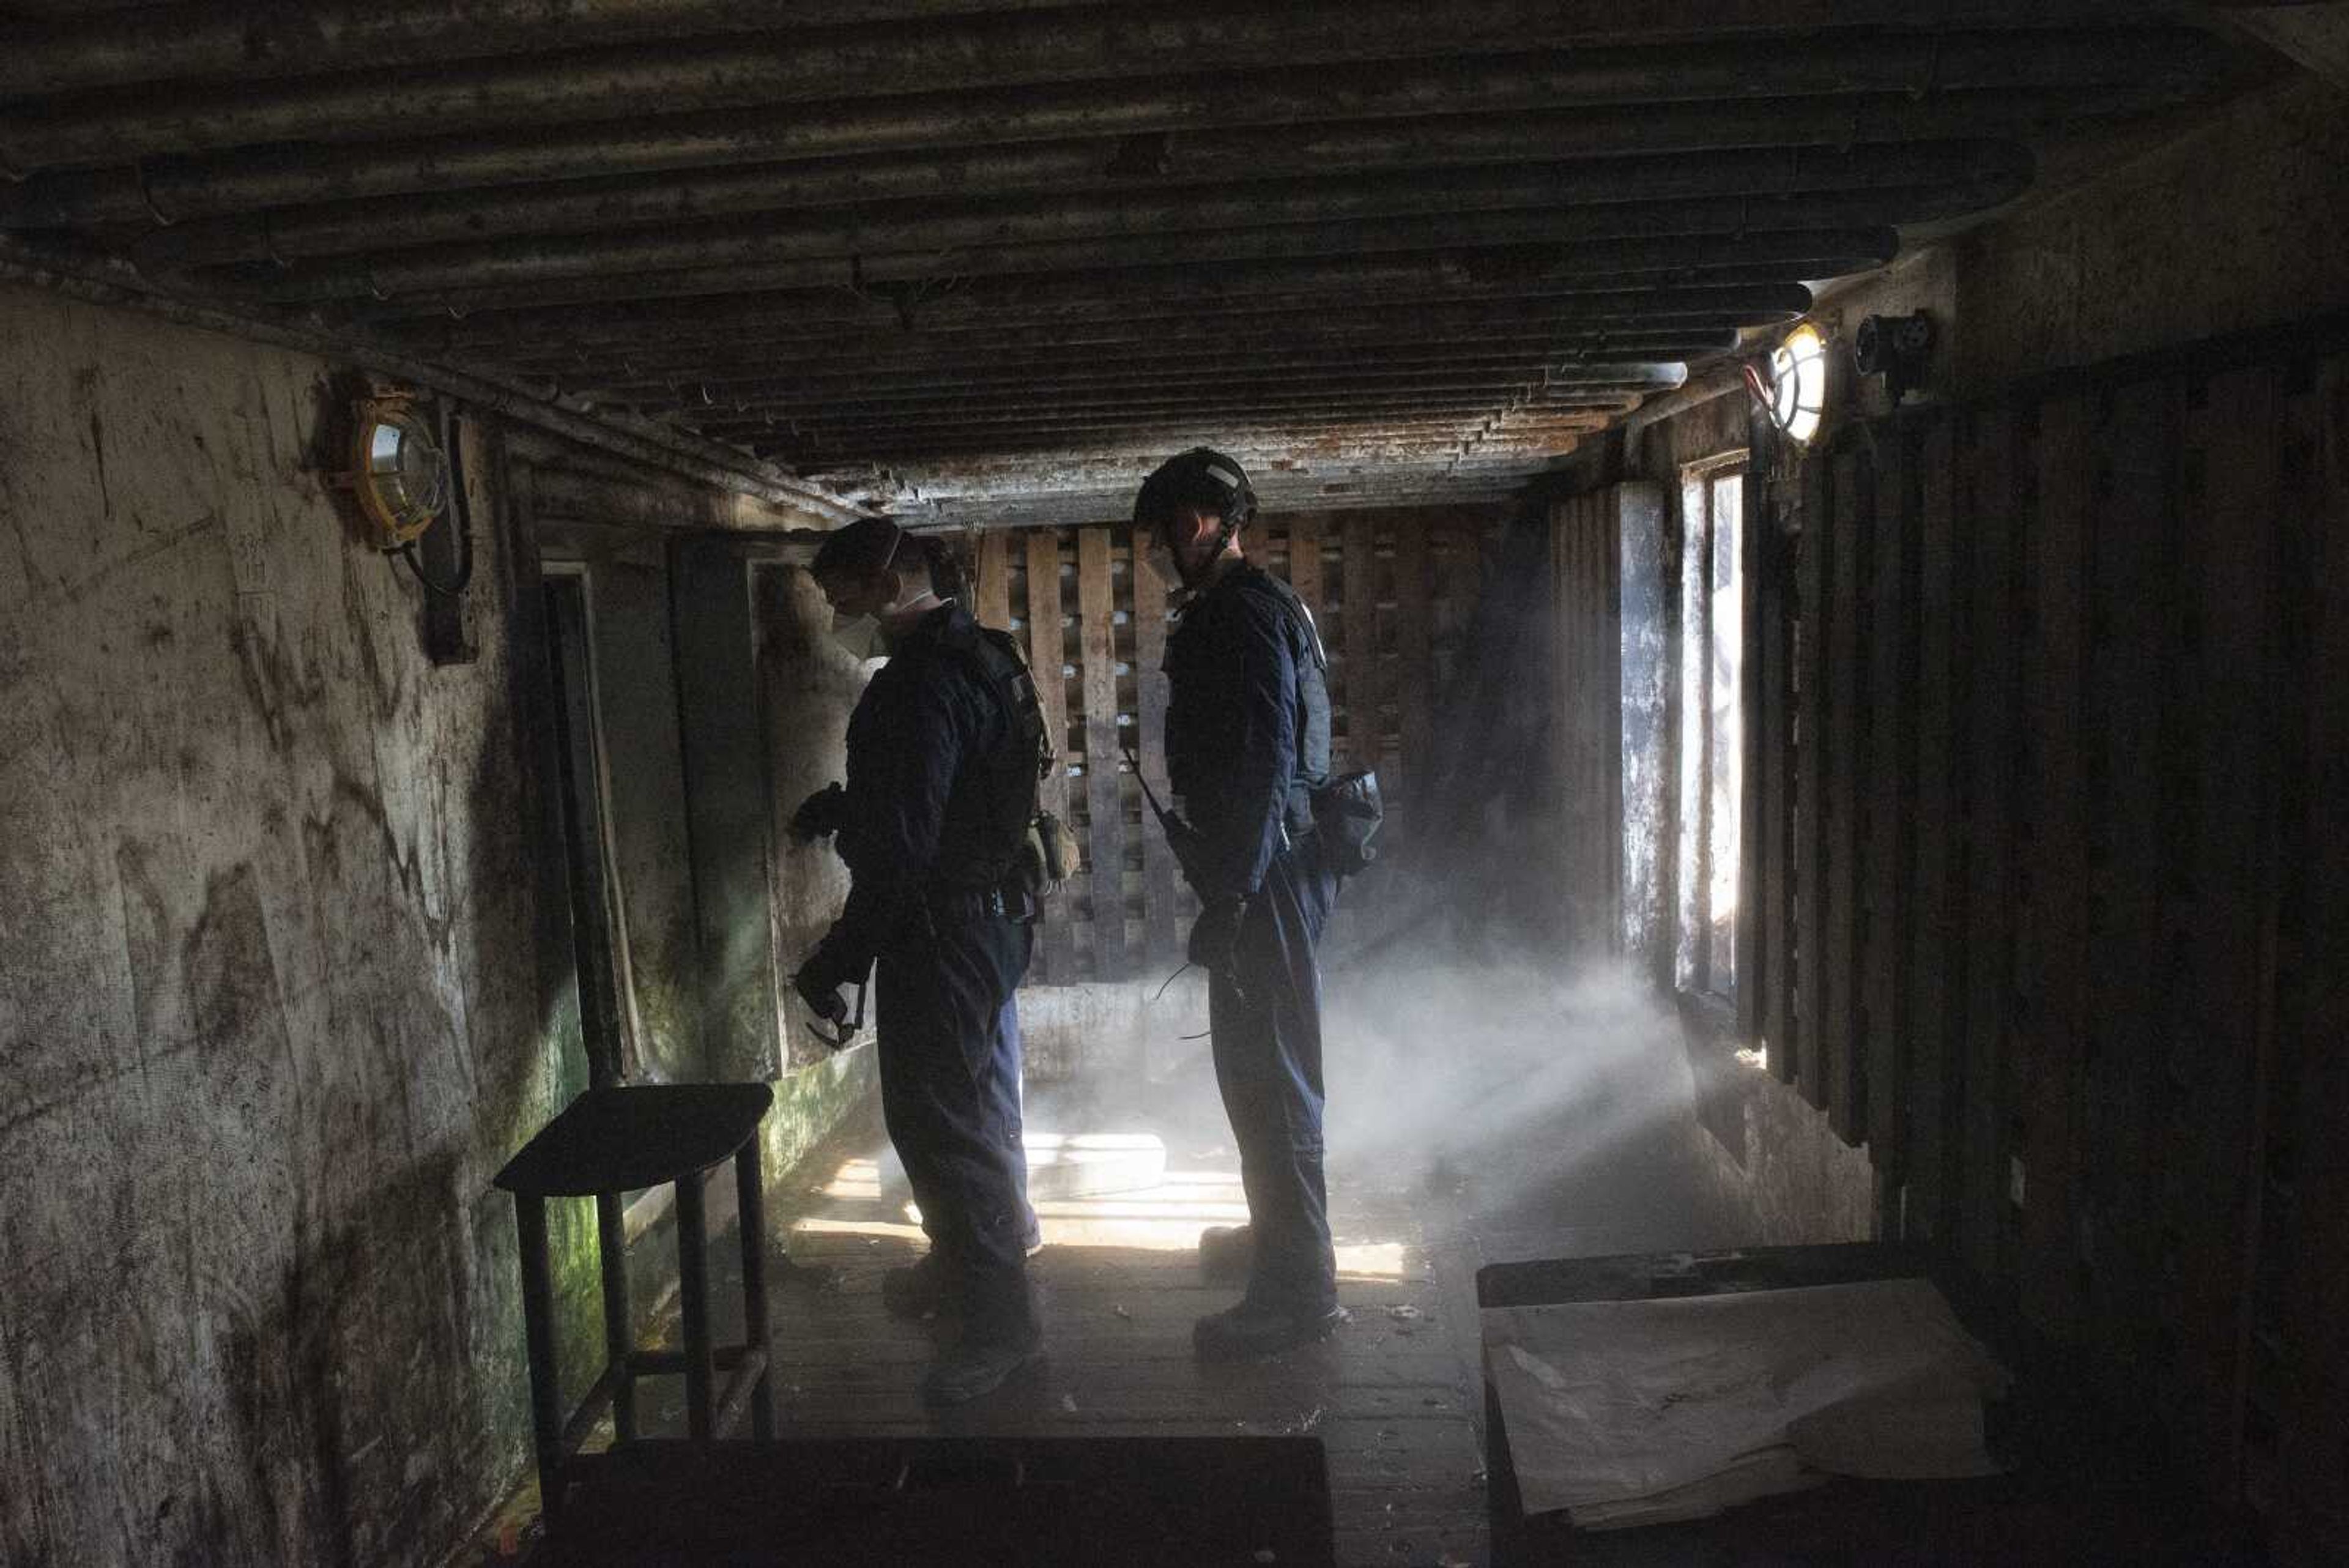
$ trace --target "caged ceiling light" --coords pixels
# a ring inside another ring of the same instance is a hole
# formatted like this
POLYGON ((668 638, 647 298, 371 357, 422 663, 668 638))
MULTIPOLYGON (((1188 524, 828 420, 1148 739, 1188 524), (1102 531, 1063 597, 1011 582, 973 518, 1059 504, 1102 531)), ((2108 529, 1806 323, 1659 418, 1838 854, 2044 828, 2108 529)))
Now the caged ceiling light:
POLYGON ((336 484, 352 490, 360 511, 376 535, 378 546, 388 551, 405 549, 424 533, 448 506, 450 486, 449 455, 417 409, 415 393, 398 390, 379 390, 357 400, 353 425, 353 469, 336 477, 336 484))
POLYGON ((1825 342, 1816 327, 1806 321, 1797 326, 1770 356, 1766 387, 1756 390, 1774 424, 1797 444, 1809 442, 1819 430, 1825 408, 1827 379, 1825 342))

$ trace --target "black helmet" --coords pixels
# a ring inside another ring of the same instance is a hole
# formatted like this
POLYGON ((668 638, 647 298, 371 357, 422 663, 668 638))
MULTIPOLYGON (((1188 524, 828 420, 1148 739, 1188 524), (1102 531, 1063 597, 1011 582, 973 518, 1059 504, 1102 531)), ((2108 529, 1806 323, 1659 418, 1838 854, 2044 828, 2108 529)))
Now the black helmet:
POLYGON ((1134 504, 1133 519, 1137 525, 1155 524, 1179 510, 1196 508, 1219 517, 1228 534, 1254 518, 1258 504, 1244 469, 1234 458, 1202 446, 1185 452, 1161 464, 1143 483, 1134 504))
POLYGON ((887 518, 864 516, 826 535, 812 564, 812 571, 820 576, 835 573, 885 571, 891 566, 905 537, 904 529, 887 518))

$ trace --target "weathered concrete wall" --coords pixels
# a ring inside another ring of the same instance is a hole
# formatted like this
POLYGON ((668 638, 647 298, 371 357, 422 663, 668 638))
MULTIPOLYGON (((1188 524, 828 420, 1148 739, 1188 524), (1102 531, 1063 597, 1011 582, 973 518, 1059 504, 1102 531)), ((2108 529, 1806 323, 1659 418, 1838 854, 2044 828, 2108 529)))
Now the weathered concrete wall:
MULTIPOLYGON (((2143 150, 2097 178, 2046 190, 1996 221, 1833 290, 1816 316, 1832 340, 1847 337, 1865 316, 1927 309, 1936 317, 1939 342, 1924 390, 1947 399, 1988 396, 2024 377, 2349 309, 2349 92, 2302 75, 2246 98, 2220 114, 2143 150)), ((1882 387, 1848 377, 1848 356, 1837 353, 1829 417, 1884 411, 1882 387)))
POLYGON ((574 1091, 580 1056, 540 1013, 530 858, 519 803, 531 795, 514 709, 513 566, 486 505, 478 511, 479 663, 436 670, 420 653, 415 583, 356 541, 316 480, 328 368, 317 362, 18 291, 0 292, 0 1556, 14 1564, 407 1562, 451 1541, 521 1463, 526 1428, 511 1204, 487 1184, 499 1164, 574 1091))

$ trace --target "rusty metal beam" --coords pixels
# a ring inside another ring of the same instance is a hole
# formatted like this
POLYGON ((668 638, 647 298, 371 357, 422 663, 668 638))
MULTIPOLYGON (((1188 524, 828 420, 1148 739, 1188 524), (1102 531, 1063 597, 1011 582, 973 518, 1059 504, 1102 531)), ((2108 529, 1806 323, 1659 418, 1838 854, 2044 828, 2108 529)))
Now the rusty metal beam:
POLYGON ((1360 303, 1439 302, 1486 295, 1542 296, 1615 291, 1643 286, 1712 286, 1825 277, 1889 263, 1899 251, 1895 229, 1874 227, 1638 238, 1577 244, 1526 245, 1203 266, 1161 266, 953 283, 947 286, 854 293, 846 289, 772 291, 720 299, 692 298, 481 313, 452 320, 444 313, 399 320, 399 328, 440 351, 512 350, 538 340, 570 351, 613 344, 677 346, 871 334, 945 337, 960 331, 1200 314, 1219 309, 1322 308, 1333 298, 1360 303))
MULTIPOLYGON (((1288 67, 1591 45, 1595 27, 1586 8, 1532 0, 1463 0, 1433 8, 1401 0, 1266 6, 1246 0, 1169 11, 1156 5, 943 19, 920 26, 879 26, 616 47, 216 88, 129 89, 37 102, 0 118, 0 157, 15 171, 122 162, 134 158, 286 142, 357 140, 406 134, 421 123, 451 132, 830 99, 878 99, 952 89, 975 80, 999 86, 1119 80, 1198 70, 1202 60, 1280 60, 1288 67)), ((1947 83, 1996 87, 2039 78, 2023 54, 1993 44, 2002 69, 1987 72, 1963 36, 1940 40, 1914 35, 1889 42, 1921 45, 1927 70, 1938 43, 1949 75, 1909 76, 1894 89, 1947 83)), ((2099 81, 2092 51, 2058 81, 2099 81)), ((1652 31, 1602 5, 1615 15, 1613 36, 1652 31)), ((2003 22, 2019 20, 2020 6, 2002 7, 2003 22)))
MULTIPOLYGON (((576 180, 396 199, 375 197, 175 223, 144 236, 135 254, 161 265, 191 265, 361 254, 380 249, 394 235, 401 248, 695 223, 729 216, 872 201, 944 201, 1046 192, 1056 195, 1278 178, 1797 147, 1839 148, 1958 140, 2032 131, 2055 120, 2141 106, 2145 92, 2134 89, 1939 95, 1931 99, 1792 99, 1652 109, 1638 115, 1587 110, 1483 114, 1207 130, 1148 140, 1066 140, 931 153, 835 157, 619 179, 576 180)), ((0 224, 9 221, 9 201, 0 192, 0 224)))
POLYGON ((1742 212, 1781 197, 1856 198, 1891 223, 1902 220, 1909 190, 2018 191, 2029 181, 2031 157, 2019 144, 1971 141, 1833 150, 1824 148, 1450 171, 1440 180, 1404 176, 1268 181, 1149 193, 823 209, 647 231, 398 250, 290 265, 257 285, 258 296, 282 302, 346 299, 520 283, 915 251, 983 252, 1075 242, 1142 240, 1136 259, 1150 259, 1161 238, 1357 224, 1374 220, 1585 208, 1652 209, 1692 202, 1713 205, 1712 231, 1737 229, 1742 212))

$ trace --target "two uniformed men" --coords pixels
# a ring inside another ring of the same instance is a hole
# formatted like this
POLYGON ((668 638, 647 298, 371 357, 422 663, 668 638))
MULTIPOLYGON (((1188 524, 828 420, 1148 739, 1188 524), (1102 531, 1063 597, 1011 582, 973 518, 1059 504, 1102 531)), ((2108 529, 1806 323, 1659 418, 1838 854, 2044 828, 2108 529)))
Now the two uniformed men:
MULTIPOLYGON (((925 1260, 884 1280, 887 1304, 904 1314, 959 1309, 962 1338, 925 1376, 925 1398, 947 1406, 986 1395, 1041 1354, 1023 1262, 1036 1236, 1020 1142, 1019 1032, 1013 996, 1031 954, 1033 909, 1015 870, 1035 806, 1040 720, 1014 644, 935 589, 927 542, 877 519, 831 535, 813 567, 842 629, 871 618, 890 653, 851 719, 846 792, 812 798, 794 825, 802 833, 835 830, 854 880, 845 912, 794 977, 809 1003, 828 1015, 878 958, 878 1042, 885 1116, 933 1244, 925 1260)), ((1170 460, 1147 479, 1133 507, 1137 540, 1190 595, 1167 651, 1166 763, 1188 826, 1177 857, 1204 909, 1187 940, 1189 960, 1208 971, 1213 1063, 1239 1152, 1253 1236, 1252 1274, 1241 1302, 1195 1324, 1195 1350, 1208 1359, 1259 1355, 1325 1337, 1340 1320, 1326 1197, 1318 945, 1339 880, 1318 844, 1309 796, 1330 775, 1330 713, 1323 654, 1309 616, 1285 583, 1247 562, 1240 537, 1257 504, 1235 461, 1201 448, 1170 460)))

